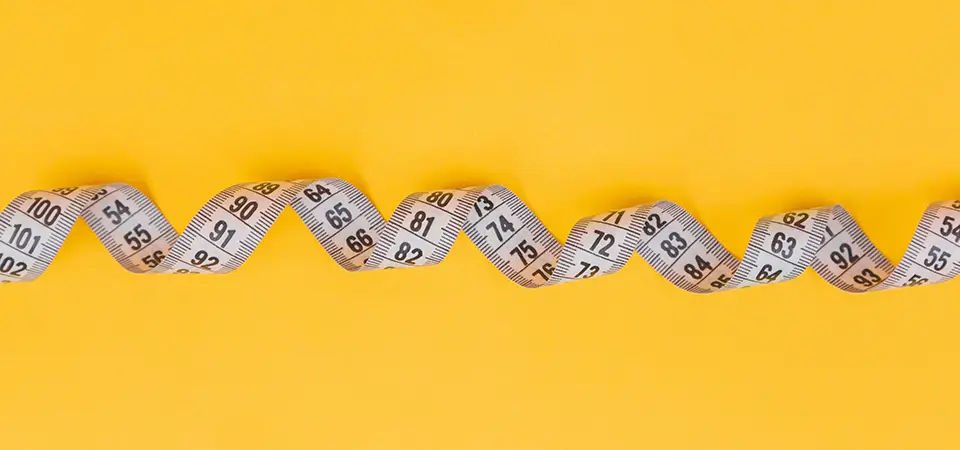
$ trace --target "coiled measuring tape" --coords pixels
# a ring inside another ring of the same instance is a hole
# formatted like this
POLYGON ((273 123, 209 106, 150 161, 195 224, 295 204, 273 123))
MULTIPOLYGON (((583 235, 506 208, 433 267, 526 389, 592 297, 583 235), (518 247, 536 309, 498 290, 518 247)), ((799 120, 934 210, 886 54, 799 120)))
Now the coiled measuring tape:
POLYGON ((926 209, 902 261, 894 268, 840 205, 793 211, 760 218, 741 261, 728 251, 695 218, 675 203, 664 201, 605 212, 579 220, 562 245, 514 193, 500 185, 416 193, 406 197, 387 222, 363 193, 342 179, 326 178, 313 180, 256 182, 235 185, 221 191, 203 206, 180 236, 146 195, 126 184, 35 190, 20 195, 0 212, 0 279, 3 283, 32 281, 46 271, 78 217, 82 217, 121 266, 134 273, 223 274, 237 269, 244 263, 286 206, 290 204, 325 250, 344 270, 355 271, 426 266, 441 263, 462 230, 501 273, 520 286, 534 288, 610 274, 620 270, 635 251, 673 285, 694 293, 707 293, 791 280, 810 267, 832 285, 849 292, 863 292, 939 283, 960 273, 960 201, 935 202, 926 209))

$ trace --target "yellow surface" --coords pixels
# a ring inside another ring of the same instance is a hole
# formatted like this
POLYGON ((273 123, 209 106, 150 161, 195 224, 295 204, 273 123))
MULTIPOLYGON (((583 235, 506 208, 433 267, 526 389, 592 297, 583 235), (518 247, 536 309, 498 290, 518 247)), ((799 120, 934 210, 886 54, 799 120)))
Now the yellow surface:
MULTIPOLYGON (((244 1, 0 0, 0 197, 5 201, 28 189, 116 181, 128 181, 149 194, 180 229, 207 198, 234 182, 314 176, 340 176, 360 186, 386 214, 410 191, 498 182, 513 188, 559 237, 581 216, 662 198, 676 200, 695 214, 733 251, 742 252, 757 217, 793 208, 843 203, 888 256, 899 258, 926 203, 959 195, 960 6, 954 1, 516 1, 244 1)), ((843 295, 810 272, 790 283, 702 298, 670 286, 637 258, 616 276, 532 292, 512 285, 462 237, 442 266, 355 275, 339 270, 289 210, 243 269, 225 277, 134 276, 116 266, 88 228, 79 225, 47 274, 29 285, 3 286, 0 295, 0 449, 958 449, 960 282, 868 296, 843 295)))

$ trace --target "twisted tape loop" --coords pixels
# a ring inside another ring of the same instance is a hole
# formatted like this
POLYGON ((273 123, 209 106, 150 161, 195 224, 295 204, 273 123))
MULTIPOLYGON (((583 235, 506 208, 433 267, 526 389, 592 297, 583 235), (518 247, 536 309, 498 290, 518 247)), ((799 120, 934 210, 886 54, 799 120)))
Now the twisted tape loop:
POLYGON ((511 190, 498 185, 415 193, 404 198, 388 222, 359 190, 339 178, 309 180, 256 182, 230 186, 205 203, 180 236, 147 196, 126 183, 29 191, 15 198, 0 214, 0 282, 29 282, 42 274, 52 261, 78 217, 82 217, 121 266, 134 273, 229 273, 244 263, 286 206, 291 205, 318 241, 340 266, 351 271, 436 265, 446 257, 461 229, 501 273, 520 286, 534 288, 615 273, 623 267, 635 251, 672 284, 692 293, 707 293, 791 280, 810 267, 833 286, 854 293, 939 283, 960 274, 960 201, 935 202, 926 209, 902 261, 895 268, 870 241, 851 216, 840 206, 814 208, 763 217, 756 223, 742 262, 726 249, 695 218, 678 205, 665 200, 584 217, 575 225, 562 245, 511 190))

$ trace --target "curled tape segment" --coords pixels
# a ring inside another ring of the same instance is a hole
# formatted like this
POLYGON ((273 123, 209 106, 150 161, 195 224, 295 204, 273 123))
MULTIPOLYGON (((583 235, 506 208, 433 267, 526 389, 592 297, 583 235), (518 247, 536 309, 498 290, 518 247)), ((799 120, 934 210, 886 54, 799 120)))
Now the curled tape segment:
POLYGON ((19 196, 0 212, 0 282, 27 282, 40 276, 51 263, 77 218, 82 216, 114 258, 127 270, 137 273, 228 273, 242 266, 285 207, 290 204, 324 248, 342 268, 352 271, 435 265, 445 259, 461 229, 502 274, 520 286, 536 288, 618 272, 635 251, 671 283, 689 292, 706 293, 791 280, 810 267, 833 286, 849 292, 864 292, 943 282, 960 274, 960 201, 934 202, 926 210, 901 263, 895 268, 877 249, 842 206, 822 207, 768 216, 757 221, 742 262, 727 250, 692 216, 673 202, 664 201, 602 213, 579 220, 562 245, 516 195, 501 185, 416 193, 404 198, 388 222, 359 190, 341 179, 327 179, 247 183, 229 187, 207 201, 180 236, 147 196, 127 184, 116 184, 31 191, 19 196))

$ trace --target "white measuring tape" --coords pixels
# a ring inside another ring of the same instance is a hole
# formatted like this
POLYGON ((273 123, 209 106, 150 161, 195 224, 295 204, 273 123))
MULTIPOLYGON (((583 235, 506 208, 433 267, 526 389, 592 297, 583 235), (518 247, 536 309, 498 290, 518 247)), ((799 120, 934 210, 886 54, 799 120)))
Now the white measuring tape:
POLYGON ((534 288, 618 272, 635 251, 674 285, 693 293, 706 293, 791 280, 810 266, 833 286, 852 293, 939 283, 960 274, 960 201, 935 202, 926 209, 902 262, 895 268, 874 246, 842 206, 815 208, 768 216, 758 220, 742 262, 723 247, 695 218, 673 202, 665 201, 606 212, 579 220, 562 246, 517 195, 499 185, 417 193, 406 197, 387 222, 360 191, 341 179, 329 178, 288 182, 276 181, 240 184, 227 188, 205 204, 180 236, 148 197, 129 185, 116 184, 31 191, 20 195, 0 213, 0 282, 32 281, 46 271, 78 217, 82 216, 116 260, 131 273, 229 273, 243 264, 285 207, 290 204, 324 248, 342 268, 353 271, 435 265, 444 259, 462 229, 499 271, 519 285, 534 288))

